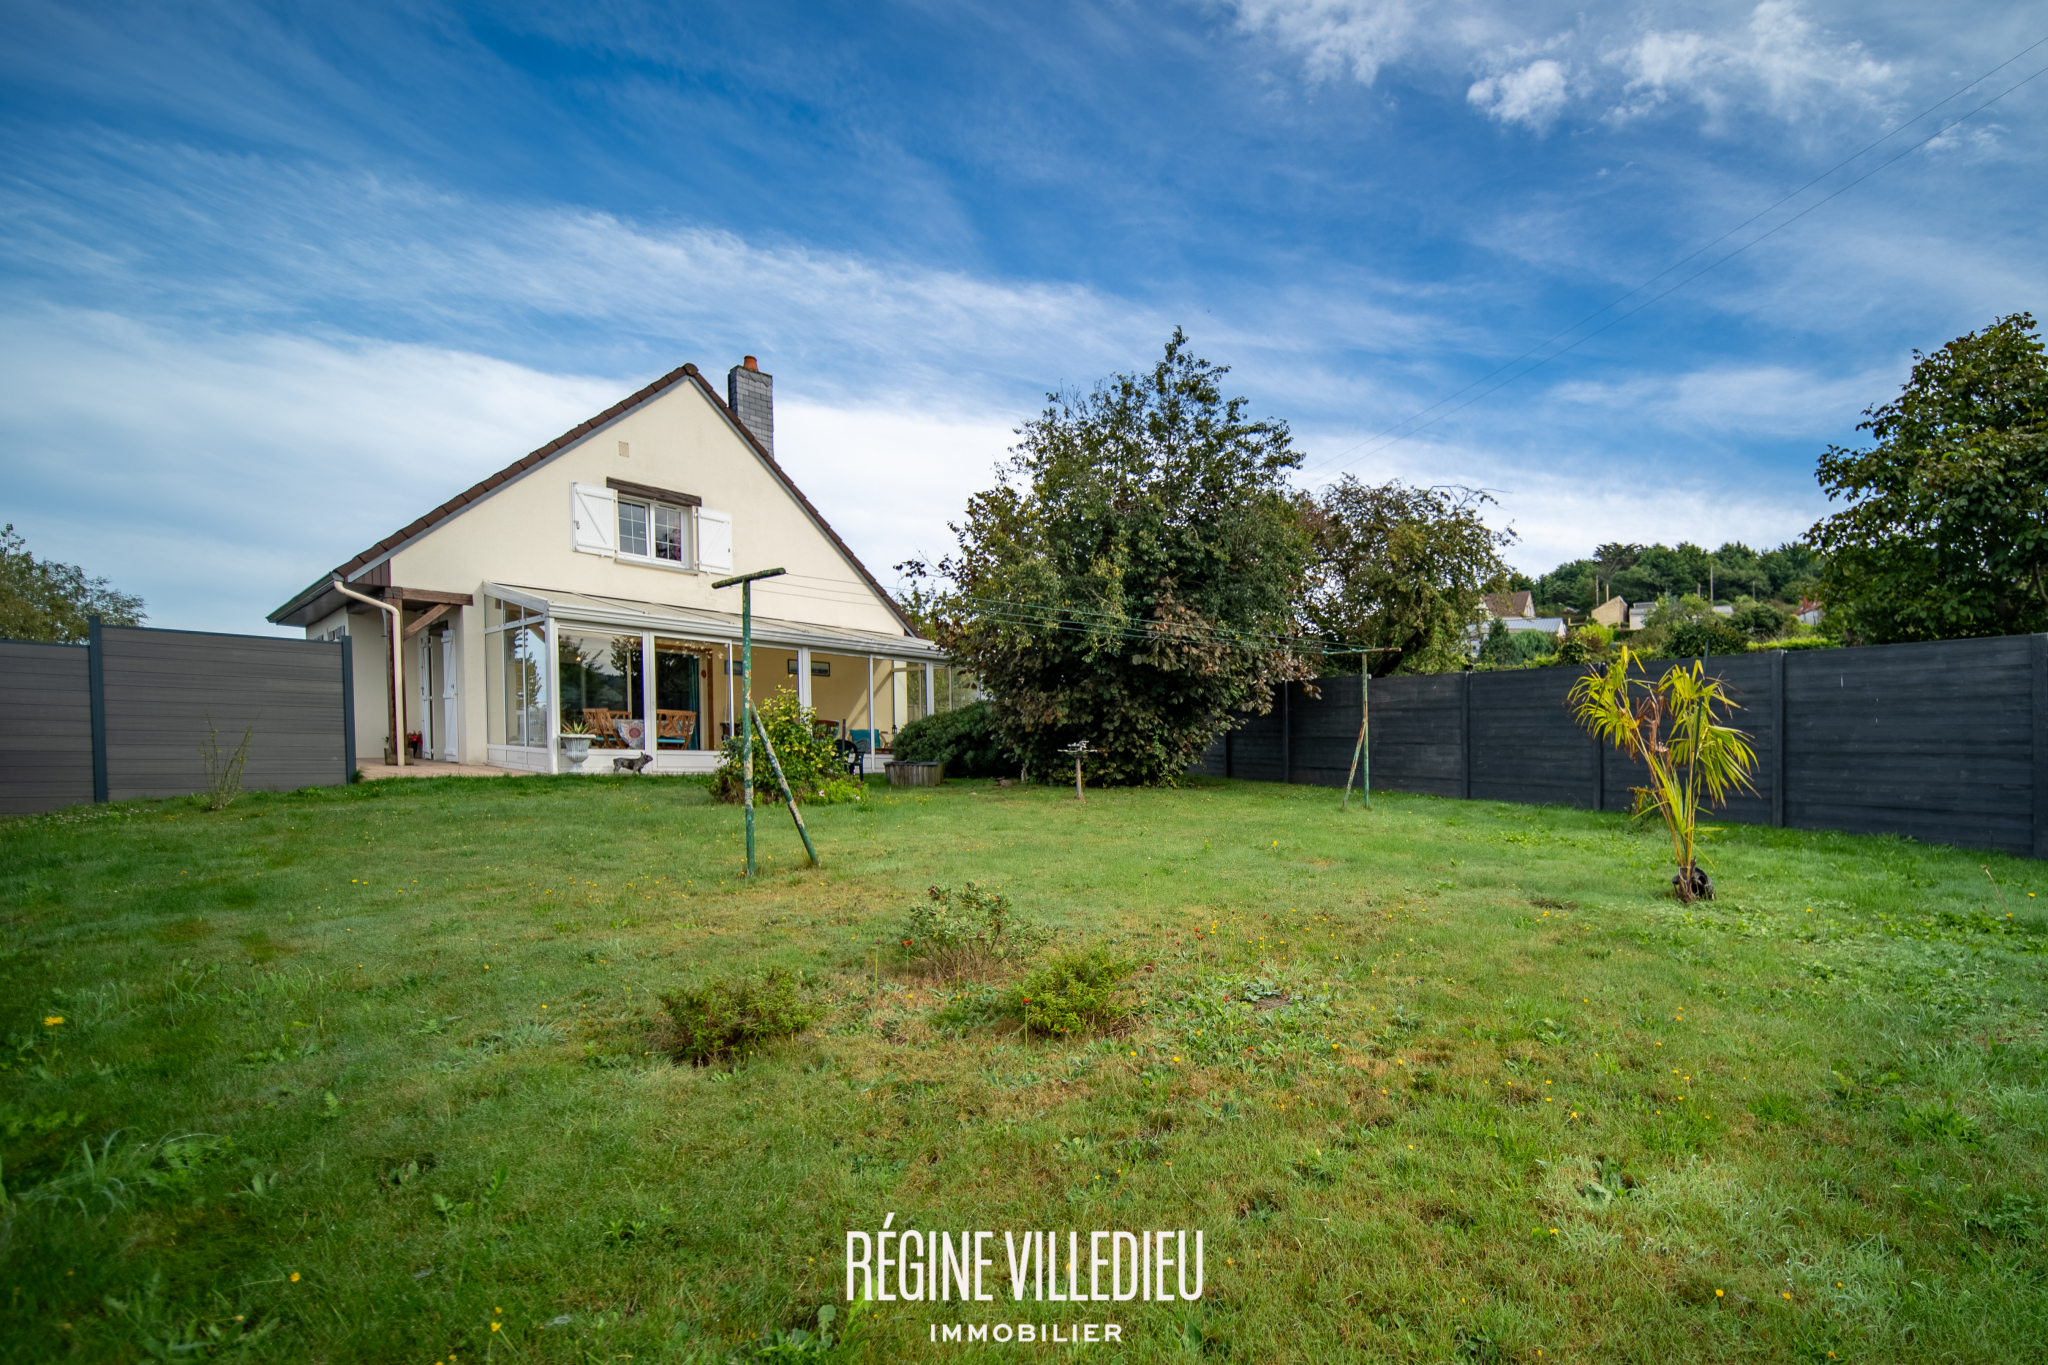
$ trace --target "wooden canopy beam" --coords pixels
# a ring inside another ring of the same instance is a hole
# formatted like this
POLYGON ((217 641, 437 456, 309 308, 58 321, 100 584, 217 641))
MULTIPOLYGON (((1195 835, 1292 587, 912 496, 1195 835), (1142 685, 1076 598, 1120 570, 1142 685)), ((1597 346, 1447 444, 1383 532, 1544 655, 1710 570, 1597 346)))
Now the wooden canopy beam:
POLYGON ((385 586, 380 593, 385 601, 399 603, 442 604, 452 606, 469 607, 475 603, 472 594, 446 592, 409 587, 385 586))
POLYGON ((445 602, 434 606, 409 625, 403 628, 403 639, 411 640, 454 609, 455 604, 445 602))

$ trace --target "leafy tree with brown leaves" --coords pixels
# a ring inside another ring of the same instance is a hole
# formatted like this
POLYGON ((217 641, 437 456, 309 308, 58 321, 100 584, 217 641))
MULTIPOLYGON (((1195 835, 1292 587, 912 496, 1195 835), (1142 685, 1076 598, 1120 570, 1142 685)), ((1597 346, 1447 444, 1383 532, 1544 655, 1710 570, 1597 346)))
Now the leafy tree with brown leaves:
POLYGON ((1303 608, 1305 619, 1326 639, 1380 650, 1368 656, 1371 674, 1453 671, 1469 663, 1474 629, 1484 617, 1483 595, 1504 589, 1511 573, 1500 552, 1516 538, 1511 530, 1493 531, 1480 514, 1492 499, 1482 491, 1461 487, 1416 487, 1393 481, 1374 486, 1347 475, 1318 498, 1303 497, 1300 508, 1313 536, 1313 569, 1303 608))
MULTIPOLYGON (((1223 397, 1225 368, 1196 357, 1178 328, 1150 372, 1116 375, 1087 394, 1053 394, 1041 416, 1023 427, 999 486, 975 495, 955 532, 959 551, 937 565, 938 586, 915 597, 939 642, 989 691, 1002 737, 1036 775, 1072 771, 1065 747, 1085 741, 1089 779, 1110 784, 1153 784, 1176 780, 1241 708, 1267 709, 1275 682, 1312 673, 1291 636, 1308 541, 1283 480, 1299 462, 1284 422, 1250 419, 1244 399, 1223 397)), ((916 578, 931 574, 924 564, 899 566, 916 578)))

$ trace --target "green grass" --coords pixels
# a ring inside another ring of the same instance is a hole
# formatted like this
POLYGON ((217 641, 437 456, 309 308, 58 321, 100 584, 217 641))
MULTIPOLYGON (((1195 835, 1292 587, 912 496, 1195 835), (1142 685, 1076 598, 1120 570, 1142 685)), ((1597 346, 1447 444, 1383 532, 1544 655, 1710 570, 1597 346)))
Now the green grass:
POLYGON ((901 1229, 1205 1229, 1209 1288, 1200 1304, 880 1304, 845 1357, 879 1362, 994 1349, 926 1346, 930 1321, 1121 1321, 1128 1360, 2035 1360, 2048 1342, 2048 1066, 2041 865, 1890 840, 1730 828, 1709 846, 1721 900, 1684 908, 1669 896, 1666 842, 1614 815, 1386 796, 1342 814, 1332 792, 1235 783, 1088 795, 965 784, 808 812, 826 867, 809 872, 787 822, 762 809, 766 876, 742 883, 737 815, 685 781, 531 778, 413 781, 245 799, 215 815, 186 802, 138 803, 0 823, 0 1180, 0 1359, 721 1360, 839 1300, 846 1230, 901 1229), (900 927, 928 884, 995 886, 1061 939, 1139 961, 1127 1032, 1039 1042, 1005 1014, 998 982, 934 987, 899 961, 900 927), (825 1013, 807 1033, 718 1068, 673 1063, 658 998, 721 974, 779 966, 803 971, 825 1013))

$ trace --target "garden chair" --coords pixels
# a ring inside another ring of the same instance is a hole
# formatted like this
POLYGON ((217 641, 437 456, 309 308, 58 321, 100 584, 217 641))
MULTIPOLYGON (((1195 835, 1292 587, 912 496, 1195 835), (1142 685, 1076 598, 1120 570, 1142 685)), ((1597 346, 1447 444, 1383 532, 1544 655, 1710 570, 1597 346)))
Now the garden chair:
POLYGON ((586 708, 582 712, 584 721, 594 741, 608 741, 613 744, 618 744, 618 737, 611 710, 607 708, 586 708))
POLYGON ((696 712, 684 710, 656 710, 656 745, 669 744, 679 747, 687 747, 695 731, 697 718, 696 712))

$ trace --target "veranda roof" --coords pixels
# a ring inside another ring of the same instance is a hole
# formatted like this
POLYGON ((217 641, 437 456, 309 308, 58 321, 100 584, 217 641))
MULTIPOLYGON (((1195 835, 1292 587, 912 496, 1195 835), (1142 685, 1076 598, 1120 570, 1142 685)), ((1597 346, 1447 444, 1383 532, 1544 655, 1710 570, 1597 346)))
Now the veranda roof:
MULTIPOLYGON (((543 611, 574 629, 584 627, 737 642, 741 634, 740 614, 519 585, 483 584, 483 592, 529 609, 543 611)), ((945 654, 929 641, 900 634, 835 627, 756 615, 752 619, 752 636, 755 644, 784 648, 805 648, 829 653, 937 663, 947 662, 945 654)))

